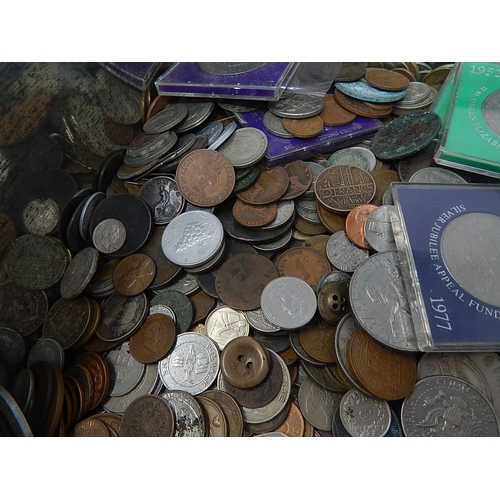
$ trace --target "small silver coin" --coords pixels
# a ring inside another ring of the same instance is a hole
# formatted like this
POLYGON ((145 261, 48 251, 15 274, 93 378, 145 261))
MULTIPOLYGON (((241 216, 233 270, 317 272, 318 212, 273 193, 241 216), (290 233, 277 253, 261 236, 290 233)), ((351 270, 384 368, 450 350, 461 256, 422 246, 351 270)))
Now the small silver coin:
POLYGON ((175 437, 204 437, 206 432, 206 425, 202 410, 195 397, 184 391, 177 390, 161 392, 159 395, 168 402, 175 414, 175 437))
POLYGON ((92 240, 96 249, 105 254, 110 254, 119 250, 125 242, 126 238, 126 230, 124 225, 117 219, 105 219, 96 226, 92 236, 92 240))
POLYGON ((327 243, 326 251, 328 259, 334 267, 342 271, 353 273, 369 256, 369 251, 358 247, 351 243, 347 236, 345 231, 337 231, 331 235, 327 243))
POLYGON ((143 128, 144 132, 154 134, 164 132, 172 128, 183 120, 187 115, 188 111, 186 106, 181 103, 169 103, 165 108, 154 115, 144 123, 143 128))
POLYGON ((260 161, 266 153, 268 142, 266 135, 257 128, 249 127, 237 129, 217 150, 227 157, 235 169, 248 167, 253 165, 260 161))
POLYGON ((61 297, 65 299, 73 299, 81 294, 92 279, 97 269, 99 257, 99 252, 95 248, 87 247, 80 251, 70 262, 61 280, 60 287, 61 297))
POLYGON ((270 322, 283 329, 296 329, 306 324, 313 318, 317 308, 317 299, 314 291, 309 284, 299 278, 291 276, 283 276, 274 279, 265 286, 262 292, 260 302, 260 306, 264 315, 270 322))
POLYGON ((269 102, 268 107, 269 111, 282 118, 296 118, 296 119, 312 117, 320 113, 324 106, 324 102, 322 98, 318 96, 306 94, 285 94, 277 101, 269 102))
POLYGON ((169 177, 163 176, 158 176, 145 182, 139 191, 138 196, 145 201, 151 210, 154 223, 160 225, 167 224, 175 217, 181 213, 184 207, 185 200, 177 188, 177 183, 169 177))
POLYGON ((377 252, 392 251, 397 251, 392 226, 392 222, 398 220, 397 212, 394 206, 390 205, 381 205, 371 212, 369 214, 365 222, 364 228, 365 230, 365 237, 371 247, 377 252))

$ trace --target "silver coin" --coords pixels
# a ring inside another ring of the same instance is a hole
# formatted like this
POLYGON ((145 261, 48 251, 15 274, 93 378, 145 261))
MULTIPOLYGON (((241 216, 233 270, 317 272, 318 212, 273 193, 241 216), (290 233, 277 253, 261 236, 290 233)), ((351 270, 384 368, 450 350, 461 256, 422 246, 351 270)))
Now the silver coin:
POLYGON ((96 226, 92 235, 92 240, 94 245, 101 253, 108 254, 118 251, 123 245, 126 239, 126 228, 118 219, 105 219, 96 226))
POLYGON ((216 379, 219 368, 219 350, 216 343, 206 336, 195 332, 187 332, 178 335, 175 346, 168 356, 158 363, 158 369, 161 380, 167 389, 172 390, 182 390, 194 396, 201 393, 209 388, 216 379))
POLYGON ((91 236, 89 230, 91 216, 93 211, 96 207, 107 195, 103 192, 98 191, 89 196, 83 207, 81 211, 79 222, 79 228, 80 236, 86 241, 91 241, 91 236))
POLYGON ((229 124, 225 126, 222 132, 219 136, 207 149, 214 150, 215 150, 231 137, 232 134, 236 131, 237 127, 237 123, 233 121, 229 123, 229 124))
POLYGON ((262 292, 260 302, 260 306, 265 316, 270 322, 283 329, 296 329, 308 323, 313 317, 317 309, 317 301, 315 293, 311 286, 299 278, 291 276, 283 276, 274 279, 265 286, 262 292))
POLYGON ((65 299, 73 299, 81 294, 92 279, 97 269, 99 254, 98 250, 88 246, 76 254, 67 267, 61 280, 60 287, 61 297, 65 299))
POLYGON ((177 133, 170 131, 168 131, 163 134, 168 134, 160 144, 157 148, 142 155, 136 157, 126 154, 124 158, 124 165, 132 168, 139 167, 152 163, 160 158, 167 153, 173 148, 177 141, 177 133))
MULTIPOLYGON (((242 407, 243 419, 245 423, 252 424, 257 424, 267 422, 269 421, 277 415, 285 408, 289 401, 291 392, 291 383, 290 374, 287 365, 281 357, 273 351, 269 351, 270 355, 274 357, 273 361, 279 363, 283 373, 282 383, 278 395, 266 406, 258 408, 252 408, 242 407)), ((220 375, 218 381, 218 383, 222 378, 220 375)))
POLYGON ((183 213, 174 218, 167 226, 162 237, 162 248, 163 252, 168 259, 175 264, 182 266, 199 266, 207 262, 215 256, 222 246, 224 238, 224 230, 222 224, 216 216, 208 212, 198 210, 183 213))
POLYGON ((188 111, 186 106, 182 103, 169 103, 164 109, 155 114, 143 124, 143 131, 150 134, 154 134, 164 132, 172 128, 183 120, 187 115, 188 111))
POLYGON ((266 333, 275 333, 281 331, 281 328, 271 323, 264 315, 261 308, 256 309, 247 311, 243 311, 248 322, 251 327, 259 332, 266 333))
POLYGON ((158 394, 168 402, 175 414, 175 437, 204 437, 206 432, 206 426, 202 410, 195 397, 184 391, 176 390, 172 391, 166 391, 158 394))
POLYGON ((198 266, 184 266, 186 270, 188 270, 192 273, 196 274, 197 273, 201 273, 209 270, 216 266, 220 261, 224 255, 225 249, 225 242, 223 239, 222 245, 214 256, 208 261, 198 266))
POLYGON ((359 437, 382 437, 388 432, 391 422, 391 414, 390 407, 387 401, 372 397, 354 387, 348 391, 342 398, 339 409, 341 421, 346 429, 352 436, 359 437))
POLYGON ((162 293, 163 291, 170 290, 175 290, 180 292, 187 296, 191 295, 197 291, 198 291, 200 287, 197 281, 196 275, 190 272, 184 271, 175 281, 170 284, 155 291, 156 294, 162 293))
POLYGON ((313 179, 311 184, 304 194, 301 196, 315 199, 315 193, 314 188, 317 176, 326 168, 319 163, 313 162, 305 162, 309 168, 312 174, 313 179))
POLYGON ((262 159, 266 152, 268 144, 267 136, 259 129, 251 127, 245 127, 236 130, 217 150, 228 158, 235 169, 248 167, 254 165, 262 159))
POLYGON ((23 211, 23 224, 28 233, 40 235, 47 235, 53 232, 57 228, 59 220, 60 212, 58 204, 52 198, 41 198, 32 200, 27 204, 23 211))
POLYGON ((431 88, 429 85, 422 82, 410 82, 405 95, 401 100, 397 101, 396 105, 402 107, 409 105, 415 105, 425 100, 429 96, 431 92, 431 88))
POLYGON ((9 434, 5 437, 33 437, 33 433, 22 410, 19 407, 15 400, 4 386, 0 385, 0 417, 3 424, 2 428, 8 427, 9 434))
POLYGON ((155 390, 158 384, 159 378, 156 364, 146 364, 144 372, 142 377, 136 386, 133 390, 121 396, 117 396, 109 397, 103 404, 103 408, 107 411, 117 414, 122 415, 130 404, 136 399, 141 396, 155 393, 155 390))
POLYGON ((497 136, 500 135, 499 111, 500 105, 500 91, 496 90, 489 94, 485 99, 482 105, 481 113, 486 123, 497 136))
POLYGON ((207 124, 200 130, 196 132, 196 135, 202 135, 206 136, 207 140, 207 147, 213 144, 214 141, 219 137, 223 130, 223 126, 221 121, 212 121, 207 124))
POLYGON ((351 279, 349 290, 349 295, 352 311, 359 325, 371 336, 377 341, 387 347, 397 350, 415 352, 419 351, 407 296, 404 284, 398 252, 382 252, 371 256, 357 268, 351 279))
POLYGON ((257 331, 253 330, 250 335, 253 337, 266 347, 271 350, 279 354, 285 351, 291 347, 288 335, 284 336, 281 333, 281 331, 274 336, 268 332, 264 334, 259 334, 257 331))
POLYGON ((249 324, 244 313, 227 306, 217 308, 210 312, 205 322, 206 335, 216 343, 221 351, 231 340, 236 338, 249 335, 249 324))
POLYGON ((414 183, 441 183, 462 184, 467 183, 465 179, 458 174, 449 170, 439 167, 433 167, 429 166, 429 167, 419 170, 410 177, 409 182, 414 183))
POLYGON ((118 347, 108 352, 105 358, 105 360, 110 369, 111 374, 109 396, 113 397, 118 396, 122 396, 130 392, 138 385, 144 374, 146 365, 136 360, 130 353, 128 340, 118 347))
POLYGON ((263 102, 249 100, 239 99, 218 99, 217 103, 226 113, 230 115, 234 115, 240 113, 252 112, 260 108, 263 102))
POLYGON ((393 108, 392 113, 397 116, 401 116, 407 114, 417 111, 421 111, 429 109, 436 99, 438 95, 438 91, 435 87, 430 87, 430 93, 426 99, 416 104, 402 106, 398 105, 394 105, 393 108))
POLYGON ((196 134, 185 134, 178 137, 172 149, 167 152, 169 153, 155 161, 155 171, 163 173, 174 171, 178 163, 183 154, 189 152, 196 141, 196 134))
POLYGON ((294 136, 288 132, 283 126, 283 118, 282 118, 267 110, 263 117, 263 124, 266 129, 271 133, 277 136, 285 138, 291 138, 294 136))
POLYGON ((356 166, 370 173, 376 167, 376 157, 369 149, 361 147, 351 147, 338 150, 329 157, 327 163, 327 167, 335 165, 345 165, 356 166))
POLYGON ((163 314, 169 317, 173 320, 174 323, 176 323, 176 316, 174 312, 170 307, 164 305, 158 304, 160 305, 155 305, 150 307, 149 311, 149 315, 156 314, 163 314))
POLYGON ((64 368, 65 354, 61 345, 56 339, 40 338, 33 346, 28 354, 27 363, 27 367, 29 368, 38 361, 42 361, 47 362, 57 367, 61 370, 64 368))
POLYGON ((274 229, 282 227, 286 225, 292 219, 295 214, 295 204, 294 200, 286 200, 282 201, 278 200, 277 203, 277 214, 274 220, 269 224, 260 228, 260 231, 265 231, 274 229))
POLYGON ((299 217, 309 223, 314 224, 320 225, 321 223, 316 210, 312 211, 313 210, 304 209, 302 205, 297 204, 296 208, 296 212, 299 217))
POLYGON ((392 222, 397 220, 398 216, 395 207, 391 205, 381 205, 369 213, 364 225, 365 233, 365 237, 371 247, 377 252, 392 251, 397 251, 392 226, 392 222))
POLYGON ((169 177, 163 176, 158 176, 145 182, 138 192, 138 196, 145 201, 151 210, 154 223, 159 225, 168 224, 171 220, 182 212, 185 200, 177 188, 177 183, 169 177))
POLYGON ((409 437, 497 437, 499 433, 498 421, 492 406, 485 397, 471 385, 466 382, 455 377, 443 375, 437 375, 424 378, 417 382, 411 393, 404 399, 401 410, 401 422, 404 434, 409 437))
POLYGON ((429 352, 424 354, 418 363, 418 380, 435 375, 449 375, 460 379, 475 387, 490 403, 493 407, 498 421, 500 417, 500 384, 498 373, 500 370, 500 356, 492 352, 475 352, 431 353, 429 352))
POLYGON ((356 246, 348 239, 345 231, 337 231, 331 235, 327 243, 326 251, 328 260, 336 268, 342 271, 353 273, 362 263, 368 259, 369 255, 369 251, 356 246))
POLYGON ((390 185, 385 192, 383 196, 382 203, 385 205, 394 205, 394 201, 393 197, 392 186, 390 185))
POLYGON ((318 96, 306 94, 285 94, 277 101, 269 102, 268 107, 269 111, 282 118, 306 118, 314 116, 320 113, 324 106, 324 102, 322 98, 318 96))
POLYGON ((298 393, 298 405, 303 416, 314 428, 326 431, 331 430, 333 417, 340 405, 343 395, 342 393, 330 391, 320 386, 308 376, 300 385, 298 393))
POLYGON ((318 295, 322 287, 326 284, 330 282, 338 282, 345 283, 349 285, 351 279, 351 275, 345 272, 337 270, 334 270, 322 276, 318 282, 316 289, 316 294, 318 295))
POLYGON ((263 251, 275 251, 280 249, 284 247, 292 240, 293 231, 290 227, 290 229, 277 239, 264 243, 257 245, 252 245, 255 249, 263 251))
POLYGON ((215 103, 213 100, 199 100, 192 98, 187 101, 183 101, 183 103, 187 109, 187 116, 173 129, 178 133, 182 133, 192 129, 204 122, 209 116, 213 110, 215 103))

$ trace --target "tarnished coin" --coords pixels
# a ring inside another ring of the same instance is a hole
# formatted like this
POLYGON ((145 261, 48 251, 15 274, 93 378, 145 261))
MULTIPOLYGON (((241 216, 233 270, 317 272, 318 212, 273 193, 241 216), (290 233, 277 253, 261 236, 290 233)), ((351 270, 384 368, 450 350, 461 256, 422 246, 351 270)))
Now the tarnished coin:
POLYGON ((394 91, 389 91, 377 89, 366 82, 367 81, 362 79, 354 82, 338 82, 334 84, 336 89, 345 94, 353 98, 363 101, 378 103, 385 103, 398 101, 405 97, 406 90, 394 91))
POLYGON ((192 322, 193 314, 193 306, 189 298, 186 294, 178 290, 173 289, 171 290, 160 290, 155 297, 151 299, 150 305, 153 307, 155 306, 162 305, 170 307, 174 312, 176 320, 176 329, 177 333, 185 333, 192 322))
POLYGON ((230 307, 222 306, 213 310, 209 315, 205 323, 206 331, 207 336, 213 340, 221 350, 233 339, 239 337, 249 335, 249 325, 243 312, 234 309, 230 307))
POLYGON ((364 102, 349 96, 345 93, 341 92, 336 88, 334 92, 334 97, 337 103, 345 109, 350 112, 363 117, 370 118, 382 118, 389 115, 390 111, 374 109, 374 108, 369 106, 364 102))
POLYGON ((146 368, 144 364, 138 361, 131 355, 128 340, 116 348, 109 351, 104 359, 109 368, 110 376, 109 397, 119 397, 129 393, 137 386, 143 377, 146 368))
POLYGON ((351 273, 355 271, 359 265, 369 258, 369 250, 355 246, 348 238, 345 231, 336 231, 329 239, 326 250, 328 259, 333 266, 339 270, 351 273))
POLYGON ((326 126, 339 126, 346 125, 351 122, 355 119, 357 115, 347 110, 343 107, 337 103, 332 94, 328 94, 323 97, 324 103, 324 107, 320 114, 318 115, 326 126))
POLYGON ((153 395, 145 395, 139 397, 128 406, 123 415, 122 422, 122 437, 173 437, 175 426, 175 416, 172 409, 166 400, 159 396, 153 395))
POLYGON ((381 252, 371 256, 358 266, 352 277, 349 288, 349 294, 352 310, 357 321, 364 330, 377 341, 387 347, 402 351, 418 352, 419 350, 401 270, 401 265, 397 252, 381 252))
POLYGON ((380 345, 362 330, 357 330, 350 340, 348 347, 348 360, 351 371, 368 394, 387 400, 394 400, 403 399, 412 391, 417 379, 417 367, 416 358, 413 353, 397 352, 380 345))
POLYGON ((93 398, 90 405, 90 410, 93 410, 103 403, 108 394, 111 381, 111 373, 108 365, 102 356, 97 353, 81 353, 75 361, 75 364, 85 367, 91 373, 93 382, 94 390, 93 398))
POLYGON ((268 169, 262 164, 260 166, 260 172, 258 177, 254 184, 244 191, 238 193, 237 197, 248 204, 260 205, 272 203, 279 199, 284 195, 288 188, 289 182, 289 177, 284 168, 279 166, 268 169))
POLYGON ((375 135, 372 141, 371 148, 376 157, 382 160, 397 160, 413 154, 423 149, 435 138, 441 127, 441 119, 437 113, 430 111, 420 111, 398 117, 382 127, 375 135))
POLYGON ((193 306, 193 318, 192 323, 194 324, 199 322, 205 320, 207 316, 215 306, 215 298, 210 296, 204 290, 200 289, 193 293, 189 298, 193 306))
POLYGON ((87 438, 92 437, 110 437, 110 433, 109 429, 105 423, 97 419, 93 418, 88 418, 78 423, 70 430, 68 437, 83 437, 87 438))
POLYGON ((306 163, 301 160, 296 160, 285 165, 284 168, 289 178, 289 184, 286 192, 282 196, 280 200, 282 201, 287 200, 291 200, 304 194, 310 187, 312 183, 312 173, 310 168, 306 163))
POLYGON ((175 323, 171 318, 163 314, 150 314, 137 333, 132 336, 129 341, 130 354, 138 361, 142 363, 154 363, 166 356, 175 343, 176 336, 175 323))
POLYGON ((203 207, 207 207, 217 205, 221 203, 230 196, 235 185, 235 174, 234 169, 230 161, 221 152, 205 149, 193 151, 183 158, 177 168, 176 175, 177 185, 182 196, 195 205, 203 207))
POLYGON ((14 222, 10 216, 4 213, 0 213, 0 254, 2 254, 9 246, 16 237, 17 235, 17 230, 14 222))
POLYGON ((44 290, 58 283, 63 276, 68 264, 68 256, 65 249, 60 242, 49 236, 31 234, 27 234, 19 237, 14 240, 6 251, 4 258, 4 267, 9 278, 16 284, 28 290, 44 290))
POLYGON ((169 404, 174 412, 175 418, 175 428, 174 437, 204 437, 206 434, 206 425, 204 415, 199 403, 195 397, 184 391, 178 390, 164 391, 158 395, 166 400, 169 404))
POLYGON ((423 379, 417 382, 413 390, 403 401, 401 412, 401 422, 405 436, 410 437, 497 437, 499 433, 498 419, 493 408, 486 398, 470 384, 455 377, 444 375, 435 375, 423 379))
POLYGON ((302 138, 310 138, 315 137, 320 134, 323 130, 324 123, 323 122, 319 115, 318 115, 307 118, 296 119, 288 118, 283 118, 283 126, 293 137, 302 138))
POLYGON ((302 346, 308 354, 317 360, 323 363, 335 363, 337 359, 335 354, 334 343, 336 328, 329 324, 320 317, 316 317, 307 324, 300 328, 299 335, 299 339, 302 346))
POLYGON ((186 106, 181 103, 168 103, 163 110, 159 111, 151 117, 144 123, 143 128, 144 132, 154 134, 161 133, 173 128, 173 127, 181 122, 187 115, 188 111, 186 106))
POLYGON ((61 297, 67 299, 74 299, 83 292, 88 284, 92 279, 97 269, 99 254, 97 250, 91 247, 87 247, 74 256, 65 271, 60 284, 60 289, 61 297))
POLYGON ((196 398, 203 412, 206 424, 206 435, 209 437, 228 437, 229 433, 229 430, 226 416, 221 406, 215 401, 202 395, 197 395, 196 398))
POLYGON ((323 98, 314 95, 302 94, 295 94, 289 93, 284 95, 277 101, 268 102, 268 110, 278 116, 284 118, 307 118, 319 114, 322 110, 324 106, 323 98))
POLYGON ((381 205, 371 212, 368 215, 365 221, 364 229, 365 237, 370 247, 378 252, 391 251, 397 251, 392 226, 392 222, 397 220, 398 216, 395 207, 391 205, 381 205))
POLYGON ((108 412, 101 413, 93 414, 92 419, 101 421, 105 423, 113 436, 121 437, 121 428, 122 416, 108 412))
POLYGON ((284 276, 275 279, 268 284, 264 289, 261 296, 261 308, 266 318, 272 323, 284 329, 296 329, 308 323, 313 317, 317 308, 317 304, 315 292, 306 282, 299 278, 292 276, 284 276))
POLYGON ((274 432, 282 433, 290 437, 303 437, 305 430, 305 421, 303 416, 298 406, 292 402, 291 402, 287 417, 285 421, 274 430, 274 432))
POLYGON ((138 192, 138 196, 145 201, 150 208, 153 215, 153 220, 155 224, 167 224, 176 216, 181 213, 184 207, 185 200, 178 190, 176 182, 169 177, 163 176, 158 176, 145 182, 138 192))
POLYGON ((368 65, 367 63, 359 62, 343 62, 341 67, 334 81, 342 82, 349 81, 355 81, 361 79, 365 75, 368 65))
POLYGON ((114 253, 121 249, 127 237, 125 226, 117 219, 105 219, 96 226, 92 234, 92 240, 96 248, 102 253, 109 254, 114 253))
POLYGON ((41 338, 33 345, 29 352, 26 364, 28 368, 38 361, 44 361, 54 365, 61 370, 64 368, 65 356, 64 351, 60 343, 56 339, 41 338))
POLYGON ((319 219, 328 232, 332 234, 338 231, 345 231, 345 227, 346 215, 338 214, 331 212, 326 209, 319 203, 317 203, 317 214, 319 219))
POLYGON ((266 111, 263 117, 263 124, 266 129, 271 133, 275 135, 280 137, 289 138, 294 137, 288 132, 287 132, 283 126, 283 118, 276 115, 270 111, 266 111))
POLYGON ((237 123, 233 121, 224 126, 223 130, 216 140, 207 148, 210 150, 216 150, 229 139, 232 135, 238 128, 237 123))
POLYGON ((16 331, 9 328, 0 327, 0 364, 5 367, 8 372, 12 373, 18 370, 21 366, 24 359, 26 348, 25 342, 22 336, 16 331))
POLYGON ((199 333, 189 332, 178 335, 175 347, 166 358, 162 359, 158 364, 158 372, 163 383, 169 390, 182 390, 192 395, 197 395, 208 389, 215 380, 219 369, 219 350, 216 343, 208 337, 199 333))
POLYGON ((418 183, 432 183, 463 184, 467 182, 462 176, 455 172, 441 167, 427 166, 429 167, 416 171, 407 182, 418 183))
POLYGON ((329 210, 335 213, 346 214, 357 205, 369 203, 373 198, 375 194, 375 183, 372 176, 367 172, 359 167, 346 165, 334 165, 323 170, 317 177, 314 190, 319 203, 329 210))
POLYGON ((248 167, 255 164, 261 160, 266 153, 268 142, 267 137, 263 132, 256 128, 250 127, 246 127, 235 130, 229 139, 224 142, 218 149, 219 152, 226 156, 235 169, 248 167))
POLYGON ((372 199, 370 203, 377 206, 384 204, 384 197, 386 193, 391 187, 392 182, 400 182, 399 174, 395 171, 391 170, 379 169, 375 169, 371 174, 375 182, 376 186, 376 190, 374 198, 372 199))
POLYGON ((365 236, 365 223, 369 214, 374 211, 377 207, 376 205, 368 204, 360 204, 352 209, 347 216, 346 221, 346 227, 345 231, 348 238, 353 244, 360 248, 370 250, 371 246, 365 236))
POLYGON ((388 432, 391 421, 391 414, 388 402, 384 400, 370 396, 356 389, 350 389, 342 398, 339 408, 341 420, 345 428, 352 436, 359 437, 382 437, 388 432))
POLYGON ((48 235, 55 231, 58 225, 60 212, 58 204, 52 198, 39 198, 29 201, 23 211, 23 225, 28 233, 42 235, 48 235))
POLYGON ((229 437, 241 437, 243 434, 243 418, 240 406, 238 404, 233 397, 226 393, 226 392, 214 389, 206 391, 202 394, 205 398, 209 398, 218 403, 224 412, 227 419, 228 427, 228 433, 229 437))
POLYGON ((379 89, 389 91, 399 91, 407 89, 410 82, 408 78, 402 74, 386 69, 375 69, 375 68, 367 71, 365 75, 366 82, 370 85, 379 89))
POLYGON ((178 100, 186 106, 188 112, 186 117, 177 125, 174 128, 175 132, 182 133, 192 129, 203 123, 210 115, 215 105, 214 99, 203 100, 205 99, 191 98, 187 98, 178 100))
POLYGON ((245 311, 245 315, 251 327, 258 332, 266 334, 270 334, 280 332, 281 329, 267 320, 262 311, 260 307, 253 310, 245 311))
POLYGON ((234 218, 241 224, 246 227, 253 228, 264 226, 272 222, 277 216, 277 203, 271 203, 264 205, 253 205, 245 202, 239 199, 238 198, 232 208, 234 218))
POLYGON ((356 166, 370 172, 375 169, 376 161, 375 155, 368 149, 363 147, 350 147, 348 148, 344 148, 337 151, 330 156, 327 162, 327 167, 334 165, 345 165, 356 166))
POLYGON ((248 253, 236 255, 225 261, 220 267, 217 272, 215 286, 218 296, 229 306, 243 311, 255 309, 259 307, 261 294, 265 286, 271 281, 280 275, 275 265, 268 259, 261 255, 248 253))
POLYGON ((112 279, 115 290, 119 293, 128 297, 138 295, 146 290, 153 283, 156 273, 156 264, 152 258, 145 254, 132 254, 122 259, 114 270, 112 279))
POLYGON ((411 178, 413 174, 422 169, 431 166, 436 166, 434 159, 434 152, 436 148, 436 140, 432 140, 430 144, 421 150, 414 154, 404 158, 397 162, 397 170, 401 181, 406 182, 411 178))

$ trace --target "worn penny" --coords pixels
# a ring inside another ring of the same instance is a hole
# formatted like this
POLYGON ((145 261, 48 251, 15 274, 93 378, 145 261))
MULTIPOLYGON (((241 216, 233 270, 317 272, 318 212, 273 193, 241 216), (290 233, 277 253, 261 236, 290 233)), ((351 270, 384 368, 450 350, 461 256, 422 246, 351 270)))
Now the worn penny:
POLYGON ((410 80, 404 75, 400 73, 384 69, 371 69, 365 73, 365 79, 369 85, 382 90, 391 91, 400 91, 405 89, 409 86, 410 80))
POLYGON ((368 216, 371 212, 377 208, 377 206, 372 204, 360 204, 352 209, 347 216, 346 221, 346 234, 349 240, 359 248, 371 250, 371 246, 365 236, 365 223, 368 216))
POLYGON ((86 368, 90 373, 92 378, 94 391, 93 394, 93 398, 90 405, 90 410, 97 408, 107 397, 110 384, 110 378, 111 376, 109 367, 103 357, 97 353, 88 352, 79 355, 75 362, 75 364, 86 368))
POLYGON ((348 96, 337 89, 335 89, 334 93, 334 97, 337 103, 348 111, 360 116, 368 118, 381 118, 389 115, 391 111, 387 112, 384 110, 377 110, 372 107, 367 106, 364 102, 349 96, 348 96))
POLYGON ((287 189, 281 198, 281 200, 291 200, 304 194, 308 190, 312 183, 312 172, 308 165, 303 160, 296 160, 285 165, 284 168, 289 178, 289 184, 287 189))
POLYGON ((283 196, 287 190, 290 181, 287 173, 283 167, 279 166, 268 169, 261 163, 258 179, 247 189, 236 194, 238 198, 250 204, 259 205, 263 205, 275 202, 283 196))
POLYGON ((232 212, 234 217, 237 222, 246 227, 253 228, 257 228, 269 224, 276 218, 277 212, 277 203, 271 203, 263 205, 252 205, 237 198, 233 206, 232 212))
POLYGON ((332 234, 338 231, 345 231, 346 215, 334 213, 329 211, 325 208, 319 203, 317 203, 317 211, 318 217, 322 223, 326 228, 328 232, 332 233, 332 234))
POLYGON ((324 107, 322 111, 318 116, 323 120, 324 125, 329 126, 340 126, 345 125, 351 122, 355 119, 357 115, 353 112, 349 111, 343 107, 334 99, 332 94, 328 94, 323 97, 325 103, 324 107))
POLYGON ((274 429, 274 432, 281 432, 286 435, 290 437, 303 437, 305 430, 305 420, 299 408, 295 403, 291 402, 289 410, 286 418, 284 422, 280 425, 274 429))
POLYGON ((306 352, 308 354, 316 360, 322 363, 329 364, 335 363, 337 359, 335 351, 335 342, 336 326, 330 325, 319 316, 315 316, 310 322, 302 327, 299 332, 299 337, 300 343, 306 352))
POLYGON ((133 254, 121 260, 115 269, 112 278, 114 287, 117 292, 125 296, 134 296, 138 295, 147 289, 153 283, 156 273, 156 265, 154 260, 146 254, 133 254))
POLYGON ((324 124, 322 119, 317 115, 312 117, 299 119, 285 118, 283 120, 283 126, 285 130, 295 137, 300 138, 310 138, 314 137, 318 135, 322 132, 324 124))

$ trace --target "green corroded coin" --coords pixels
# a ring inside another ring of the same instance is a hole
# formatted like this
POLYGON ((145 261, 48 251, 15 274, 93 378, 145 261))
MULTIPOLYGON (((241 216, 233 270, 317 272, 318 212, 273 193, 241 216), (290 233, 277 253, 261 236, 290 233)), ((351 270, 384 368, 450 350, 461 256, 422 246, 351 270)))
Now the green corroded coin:
POLYGON ((441 127, 441 120, 438 114, 431 111, 421 111, 398 117, 380 129, 373 138, 371 146, 371 150, 379 160, 397 160, 411 155, 425 148, 435 138, 441 127))

